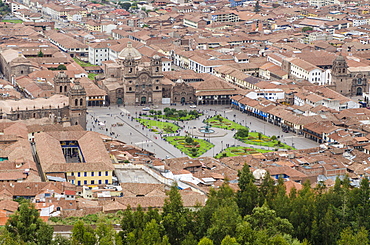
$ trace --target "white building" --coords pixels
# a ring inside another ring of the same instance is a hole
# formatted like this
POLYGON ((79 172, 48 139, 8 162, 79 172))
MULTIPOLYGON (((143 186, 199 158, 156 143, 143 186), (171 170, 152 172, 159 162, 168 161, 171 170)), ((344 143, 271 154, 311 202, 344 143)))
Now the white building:
POLYGON ((285 94, 283 90, 281 89, 258 89, 260 90, 255 90, 247 93, 245 96, 251 99, 264 98, 269 100, 274 101, 280 100, 285 98, 285 94))
POLYGON ((97 43, 93 43, 89 44, 88 55, 89 59, 89 63, 96 65, 102 65, 102 62, 105 61, 109 60, 109 48, 110 44, 106 42, 95 42, 97 43))
POLYGON ((325 71, 310 63, 303 60, 296 58, 298 59, 292 59, 290 62, 291 66, 290 70, 290 74, 295 77, 298 78, 304 79, 312 83, 320 85, 326 84, 326 73, 325 71))

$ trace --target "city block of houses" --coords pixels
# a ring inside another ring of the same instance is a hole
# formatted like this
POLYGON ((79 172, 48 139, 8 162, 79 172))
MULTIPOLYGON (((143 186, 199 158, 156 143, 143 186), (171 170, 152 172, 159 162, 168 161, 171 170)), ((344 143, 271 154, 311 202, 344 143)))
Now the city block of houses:
POLYGON ((320 182, 330 187, 337 177, 349 175, 352 185, 357 186, 361 178, 368 178, 369 145, 369 83, 367 79, 370 74, 369 37, 370 25, 369 10, 366 1, 315 0, 304 2, 261 3, 260 10, 256 11, 254 4, 244 0, 216 1, 155 1, 127 9, 109 3, 104 5, 85 1, 71 1, 67 2, 31 0, 17 1, 6 0, 12 12, 3 18, 17 19, 19 23, 1 22, 0 29, 0 95, 0 183, 0 223, 4 224, 6 220, 18 207, 15 198, 22 197, 32 200, 45 220, 53 216, 78 216, 100 212, 115 212, 129 207, 162 208, 167 190, 176 180, 186 208, 205 203, 210 188, 218 188, 227 177, 233 188, 237 189, 237 172, 245 163, 251 167, 258 186, 267 171, 273 179, 283 178, 288 192, 293 187, 299 190, 303 182, 309 179, 313 186, 320 182), (95 106, 124 105, 148 106, 173 103, 203 105, 225 105, 318 143, 317 148, 214 159, 210 157, 159 159, 153 153, 110 137, 86 130, 87 108, 95 106), (129 175, 134 171, 140 171, 151 183, 128 183, 122 176, 129 175))

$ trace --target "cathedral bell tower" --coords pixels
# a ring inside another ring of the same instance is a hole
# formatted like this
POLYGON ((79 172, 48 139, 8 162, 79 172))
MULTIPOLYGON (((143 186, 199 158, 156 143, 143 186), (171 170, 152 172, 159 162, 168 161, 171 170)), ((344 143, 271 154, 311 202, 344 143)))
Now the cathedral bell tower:
POLYGON ((156 55, 154 55, 151 60, 151 68, 152 76, 162 76, 162 62, 160 56, 156 55))
POLYGON ((333 88, 336 92, 340 93, 345 96, 349 96, 351 93, 351 82, 349 78, 348 70, 348 66, 346 61, 344 57, 340 54, 333 62, 333 65, 331 73, 332 79, 332 84, 333 88))
POLYGON ((57 74, 56 74, 53 80, 54 82, 54 93, 56 94, 60 94, 67 95, 68 91, 69 93, 70 85, 70 81, 68 75, 63 71, 61 71, 57 74))
POLYGON ((76 81, 73 86, 70 90, 68 94, 69 100, 69 113, 70 121, 71 125, 81 125, 83 129, 87 130, 86 129, 86 113, 87 109, 86 102, 86 92, 83 86, 81 86, 80 82, 76 81))

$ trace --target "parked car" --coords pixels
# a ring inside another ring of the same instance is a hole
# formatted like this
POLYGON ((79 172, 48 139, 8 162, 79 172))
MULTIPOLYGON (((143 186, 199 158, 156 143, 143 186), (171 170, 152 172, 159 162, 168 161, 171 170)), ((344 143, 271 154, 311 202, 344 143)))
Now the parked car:
POLYGON ((152 109, 149 107, 145 107, 141 110, 146 111, 148 111, 152 109))
POLYGON ((198 106, 194 105, 190 105, 190 108, 196 108, 198 106))

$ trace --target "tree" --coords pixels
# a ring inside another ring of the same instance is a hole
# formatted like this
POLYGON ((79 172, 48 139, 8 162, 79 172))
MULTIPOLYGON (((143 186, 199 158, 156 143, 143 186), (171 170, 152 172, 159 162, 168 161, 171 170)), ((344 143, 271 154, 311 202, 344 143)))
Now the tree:
POLYGON ((240 130, 239 128, 236 134, 236 137, 244 138, 249 136, 249 130, 246 128, 241 128, 240 130))
POLYGON ((161 235, 163 228, 164 227, 161 228, 157 223, 155 219, 152 220, 146 224, 146 226, 142 233, 141 238, 138 242, 138 245, 145 245, 149 244, 156 245, 160 245, 162 242, 161 235))
POLYGON ((121 7, 121 8, 126 10, 127 11, 130 9, 131 5, 132 4, 128 2, 124 2, 119 4, 121 7))
POLYGON ((187 144, 192 144, 194 142, 193 138, 189 137, 187 137, 186 136, 185 141, 187 144))
POLYGON ((214 244, 213 241, 206 237, 204 237, 199 241, 198 245, 213 245, 214 244))
POLYGON ((89 226, 85 227, 84 223, 81 221, 77 221, 72 229, 72 243, 78 245, 95 245, 97 241, 96 235, 93 229, 89 226))
POLYGON ((275 211, 269 208, 266 203, 261 207, 257 207, 253 209, 253 213, 251 215, 247 215, 244 219, 249 223, 250 223, 253 229, 258 231, 259 230, 265 230, 269 236, 273 236, 279 234, 291 234, 293 230, 293 226, 287 219, 283 219, 277 216, 275 211))
POLYGON ((194 116, 198 116, 198 112, 195 110, 190 110, 188 114, 194 116))
POLYGON ((67 238, 59 234, 55 235, 55 236, 51 244, 52 245, 70 245, 71 243, 71 241, 67 238))
POLYGON ((302 30, 302 32, 312 31, 314 29, 311 27, 303 27, 302 30))
POLYGON ((115 243, 116 237, 116 233, 114 229, 112 223, 111 225, 110 221, 103 218, 98 219, 98 223, 95 230, 95 233, 97 236, 98 243, 101 245, 113 245, 118 243, 116 241, 115 243))
POLYGON ((258 135, 258 139, 261 140, 262 138, 262 133, 259 132, 258 135))
POLYGON ((163 225, 168 236, 170 244, 175 245, 179 245, 184 239, 187 232, 186 228, 187 224, 187 221, 185 217, 185 210, 183 206, 183 202, 176 183, 171 186, 170 190, 167 194, 169 198, 166 198, 164 203, 162 216, 163 218, 163 225))
POLYGON ((178 116, 181 117, 186 117, 188 113, 187 112, 186 110, 181 110, 177 111, 178 116))
POLYGON ((236 194, 236 201, 238 205, 240 212, 243 218, 246 214, 251 214, 252 211, 257 204, 258 202, 258 190, 254 183, 254 177, 252 173, 250 172, 248 164, 245 163, 241 171, 238 171, 239 183, 238 182, 239 188, 240 188, 236 194))
POLYGON ((40 57, 44 57, 44 55, 42 51, 40 50, 37 56, 40 57))
POLYGON ((39 212, 35 209, 34 205, 27 202, 23 202, 20 206, 18 211, 15 212, 15 214, 11 215, 6 224, 5 227, 9 234, 14 240, 18 239, 23 242, 28 243, 36 243, 42 245, 46 245, 50 244, 52 239, 53 229, 50 225, 48 225, 40 219, 39 212))
POLYGON ((239 244, 236 240, 236 238, 232 237, 231 237, 228 235, 222 240, 221 245, 239 245, 239 244))
POLYGON ((254 12, 258 13, 259 12, 260 12, 261 7, 259 3, 259 0, 257 0, 254 7, 254 12))
POLYGON ((241 222, 241 218, 238 212, 238 208, 236 203, 233 200, 232 202, 228 202, 217 208, 213 214, 211 220, 211 227, 207 231, 208 236, 217 244, 221 244, 222 240, 227 236, 234 236, 237 226, 241 222))
POLYGON ((62 64, 60 64, 59 66, 58 64, 57 70, 67 70, 66 66, 62 64))
POLYGON ((363 226, 355 235, 353 231, 350 227, 348 227, 342 231, 340 235, 340 238, 337 242, 338 245, 368 245, 369 243, 368 233, 366 229, 363 226))

